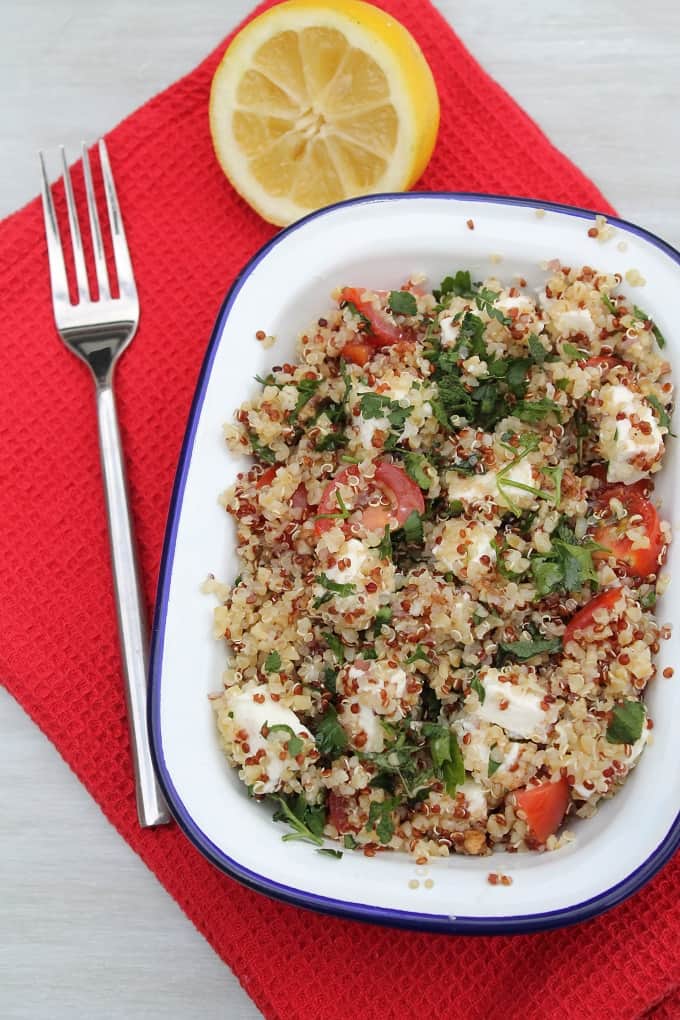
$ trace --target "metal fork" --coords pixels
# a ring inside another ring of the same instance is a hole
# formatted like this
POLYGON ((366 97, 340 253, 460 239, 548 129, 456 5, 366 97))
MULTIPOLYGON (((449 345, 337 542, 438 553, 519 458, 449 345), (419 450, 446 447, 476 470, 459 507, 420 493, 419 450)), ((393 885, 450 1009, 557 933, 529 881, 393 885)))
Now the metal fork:
POLYGON ((83 142, 82 159, 95 267, 99 296, 95 301, 89 291, 83 245, 71 180, 63 145, 61 157, 78 297, 77 304, 71 304, 61 239, 42 151, 39 155, 42 174, 42 196, 55 325, 66 347, 89 366, 94 378, 101 458, 107 510, 119 631, 121 643, 139 822, 144 828, 170 822, 170 817, 155 777, 147 728, 147 630, 129 508, 123 456, 113 388, 114 365, 135 334, 139 319, 139 304, 130 257, 105 142, 99 140, 99 153, 120 296, 112 298, 88 153, 83 142))

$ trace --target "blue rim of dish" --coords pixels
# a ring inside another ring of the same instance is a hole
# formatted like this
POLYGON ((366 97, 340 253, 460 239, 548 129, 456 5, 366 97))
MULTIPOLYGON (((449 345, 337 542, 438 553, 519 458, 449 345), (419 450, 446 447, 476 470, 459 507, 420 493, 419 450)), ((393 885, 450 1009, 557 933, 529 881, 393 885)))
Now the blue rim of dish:
MULTIPOLYGON (((346 200, 311 213, 278 233, 249 260, 235 279, 220 308, 199 375, 177 468, 169 510, 160 568, 150 654, 148 721, 152 754, 160 786, 179 826, 193 845, 219 869, 251 889, 291 904, 334 916, 388 926, 442 933, 489 935, 494 934, 524 934, 580 923, 614 907, 642 888, 671 857, 680 845, 680 811, 676 816, 665 837, 644 862, 617 884, 589 899, 565 908, 535 914, 476 917, 433 914, 379 907, 326 897, 282 884, 252 871, 227 855, 196 825, 174 786, 164 758, 160 716, 161 678, 167 605, 179 519, 196 430, 214 358, 227 317, 245 281, 271 249, 311 221, 345 207, 401 200, 444 199, 459 202, 527 207, 589 220, 600 214, 595 210, 534 199, 459 192, 409 192, 379 194, 346 200)), ((639 236, 664 252, 680 266, 680 252, 659 237, 637 225, 607 214, 607 222, 630 234, 639 236)))

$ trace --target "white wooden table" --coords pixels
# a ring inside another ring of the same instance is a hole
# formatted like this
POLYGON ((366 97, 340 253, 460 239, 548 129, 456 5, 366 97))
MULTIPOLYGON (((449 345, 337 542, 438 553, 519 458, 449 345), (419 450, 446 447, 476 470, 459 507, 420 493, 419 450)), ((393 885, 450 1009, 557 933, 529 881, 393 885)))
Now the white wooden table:
MULTIPOLYGON (((151 874, 112 829, 53 748, 3 691, 0 696, 0 787, 3 792, 0 819, 0 943, 0 1014, 8 1020, 53 1020, 98 1017, 155 1020, 187 1018, 244 1020, 261 1016, 226 966, 216 957, 151 874)), ((675 0, 597 0, 574 0, 567 6, 550 0, 530 0, 511 6, 490 0, 441 0, 437 3, 481 62, 601 188, 624 217, 640 222, 680 247, 680 121, 678 117, 680 8, 675 0)), ((12 0, 3 6, 0 40, 0 139, 0 216, 11 212, 38 192, 36 150, 63 143, 72 148, 105 132, 147 98, 190 70, 253 5, 249 0, 203 0, 197 5, 175 0, 146 4, 133 0, 12 0)))

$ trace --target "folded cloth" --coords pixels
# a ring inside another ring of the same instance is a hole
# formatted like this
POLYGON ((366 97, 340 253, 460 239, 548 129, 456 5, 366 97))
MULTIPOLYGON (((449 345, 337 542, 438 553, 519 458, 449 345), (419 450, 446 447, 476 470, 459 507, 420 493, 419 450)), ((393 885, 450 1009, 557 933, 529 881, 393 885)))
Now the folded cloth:
MULTIPOLYGON (((673 1015, 680 972, 677 947, 680 928, 677 858, 642 892, 608 914, 571 930, 517 937, 472 938, 402 932, 314 915, 249 891, 216 870, 193 849, 176 826, 140 831, 136 817, 90 379, 87 370, 61 347, 53 326, 41 210, 36 200, 0 225, 0 300, 3 304, 2 466, 0 552, 4 571, 2 674, 7 687, 49 737, 109 818, 237 975, 250 996, 267 1017, 333 1020, 442 1017, 489 1018, 625 1018, 673 1015)), ((125 120, 107 137, 140 293, 142 316, 138 335, 120 365, 116 383, 147 602, 153 602, 168 501, 193 388, 217 309, 238 268, 275 232, 236 196, 213 159, 206 110, 211 76, 224 49, 224 42, 194 71, 125 120)), ((528 116, 483 71, 427 0, 390 0, 382 5, 411 29, 433 68, 442 104, 441 138, 420 187, 529 196, 610 211, 599 191, 545 137, 528 116)))

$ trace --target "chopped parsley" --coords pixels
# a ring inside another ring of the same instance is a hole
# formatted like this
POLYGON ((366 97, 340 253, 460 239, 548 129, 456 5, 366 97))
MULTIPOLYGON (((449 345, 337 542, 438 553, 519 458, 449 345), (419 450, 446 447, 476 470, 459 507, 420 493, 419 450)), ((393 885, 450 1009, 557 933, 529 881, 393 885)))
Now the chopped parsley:
POLYGON ((295 406, 289 415, 288 421, 292 422, 296 421, 300 412, 312 398, 321 384, 322 379, 314 379, 302 378, 296 385, 298 392, 297 401, 295 406))
POLYGON ((326 590, 324 594, 316 598, 313 603, 313 608, 316 609, 328 601, 335 595, 342 597, 348 597, 354 593, 357 586, 353 583, 339 583, 329 579, 325 573, 322 573, 315 578, 316 583, 320 584, 326 590))
POLYGON ((323 634, 328 646, 340 664, 344 663, 345 659, 344 647, 339 637, 332 633, 328 632, 323 634))
POLYGON ((441 281, 440 288, 432 291, 437 302, 449 296, 455 296, 467 298, 471 298, 475 296, 475 290, 472 283, 470 272, 460 270, 453 276, 447 276, 441 281))
POLYGON ((377 637, 381 630, 383 625, 388 624, 392 618, 392 608, 384 606, 377 611, 374 621, 374 636, 377 637))
POLYGON ((432 483, 424 468, 430 464, 423 455, 412 452, 407 452, 404 458, 404 464, 406 471, 410 478, 418 484, 420 488, 426 491, 430 488, 432 483))
POLYGON ((481 705, 485 704, 484 703, 486 694, 485 689, 481 682, 476 675, 471 682, 470 686, 477 694, 481 705))
POLYGON ((514 416, 527 423, 537 423, 552 413, 561 423, 561 410, 555 402, 548 398, 543 398, 526 401, 521 401, 512 408, 510 413, 514 416))
POLYGON ((302 841, 312 843, 319 847, 323 845, 322 833, 325 822, 325 808, 323 804, 317 805, 309 805, 302 794, 292 798, 286 798, 279 796, 271 798, 280 805, 272 817, 276 821, 283 821, 290 825, 294 831, 281 837, 284 842, 293 841, 302 841))
POLYGON ((386 798, 381 802, 372 802, 370 806, 369 815, 367 824, 368 828, 375 828, 379 840, 381 844, 388 844, 394 834, 395 827, 392 815, 394 811, 399 805, 399 800, 396 798, 386 798))
POLYGON ((618 314, 617 309, 615 305, 612 301, 608 294, 602 292, 600 296, 603 303, 609 312, 613 315, 617 316, 618 314))
POLYGON ((650 394, 646 395, 646 399, 651 406, 656 410, 658 416, 659 424, 663 427, 670 428, 671 424, 671 418, 659 400, 654 395, 650 394))
POLYGON ((256 433, 248 430, 247 437, 255 456, 265 463, 273 465, 276 461, 276 457, 273 451, 270 447, 263 444, 259 439, 256 433))
POLYGON ((282 731, 287 732, 290 736, 286 746, 288 754, 292 757, 295 757, 303 752, 303 742, 299 736, 293 731, 291 727, 286 724, 276 724, 271 726, 267 723, 264 724, 270 734, 276 731, 282 731))
POLYGON ((567 357, 568 360, 582 360, 587 353, 583 351, 571 343, 565 342, 562 346, 563 355, 567 357))
POLYGON ((417 644, 414 652, 410 654, 406 660, 406 664, 412 664, 418 661, 424 661, 430 664, 433 662, 421 645, 417 644))
POLYGON ((626 700, 613 708, 610 721, 607 728, 606 735, 607 741, 611 743, 628 744, 634 744, 641 736, 646 716, 645 709, 642 703, 636 700, 626 700))
POLYGON ((666 341, 664 336, 661 331, 651 318, 645 311, 634 305, 633 310, 633 316, 637 321, 650 322, 651 330, 657 341, 659 348, 662 349, 666 346, 666 341))
POLYGON ((384 533, 377 547, 377 552, 381 559, 391 559, 393 550, 392 549, 391 535, 389 525, 385 525, 384 533))
POLYGON ((389 295, 388 306, 392 312, 403 315, 414 316, 417 314, 417 304, 415 296, 411 293, 407 291, 391 291, 389 295))
POLYGON ((529 353, 534 363, 541 366, 546 360, 548 356, 548 352, 543 346, 540 340, 536 334, 533 333, 529 335, 527 340, 529 353))
POLYGON ((267 672, 276 672, 280 670, 282 665, 280 654, 276 651, 270 651, 266 657, 264 665, 264 670, 267 672))
POLYGON ((343 852, 339 850, 328 848, 316 849, 316 853, 323 855, 333 858, 338 859, 342 859, 343 855, 343 852))
POLYGON ((551 654, 561 649, 562 643, 560 638, 539 638, 519 640, 512 642, 503 642, 499 643, 499 649, 507 656, 522 662, 527 661, 537 655, 545 653, 551 654))
POLYGON ((462 754, 455 735, 448 727, 433 723, 424 723, 422 727, 423 733, 427 738, 436 776, 444 781, 447 793, 451 796, 455 795, 456 788, 465 781, 465 772, 462 754))
POLYGON ((601 546, 589 539, 579 541, 570 527, 563 520, 554 532, 550 554, 532 556, 530 569, 539 599, 554 591, 577 592, 588 582, 598 583, 592 557, 593 552, 601 550, 601 546))
POLYGON ((493 776, 503 763, 495 760, 489 756, 487 774, 489 778, 493 776))
POLYGON ((323 675, 323 682, 324 686, 331 694, 335 695, 337 692, 336 688, 338 671, 326 666, 323 675))
POLYGON ((415 544, 422 545, 424 540, 422 520, 421 515, 413 509, 404 523, 402 529, 407 542, 415 544))
POLYGON ((331 704, 326 710, 319 723, 314 734, 317 748, 320 754, 335 759, 346 750, 348 743, 347 736, 343 728, 339 723, 336 709, 331 704))
POLYGON ((356 848, 357 842, 355 838, 351 834, 347 834, 343 836, 343 844, 346 849, 351 850, 356 848))
POLYGON ((494 302, 499 298, 499 293, 493 291, 482 287, 475 296, 475 300, 478 308, 488 314, 490 318, 494 318, 502 324, 507 326, 512 324, 512 319, 506 316, 501 309, 495 307, 494 302))

